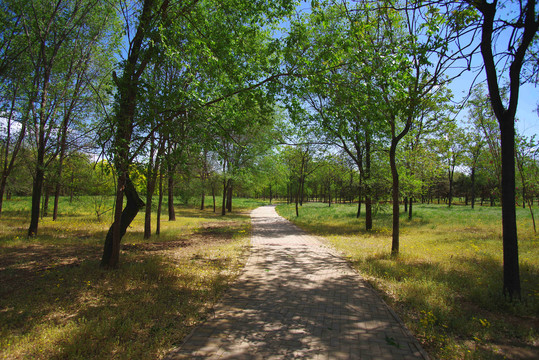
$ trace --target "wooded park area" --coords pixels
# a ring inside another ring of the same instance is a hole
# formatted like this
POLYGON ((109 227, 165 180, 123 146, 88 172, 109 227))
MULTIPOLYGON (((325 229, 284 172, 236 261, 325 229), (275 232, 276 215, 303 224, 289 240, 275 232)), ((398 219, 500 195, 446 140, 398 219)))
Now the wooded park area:
MULTIPOLYGON (((189 0, 108 0, 7 0, 0 3, 0 250, 2 279, 19 279, 12 257, 22 253, 31 273, 53 269, 45 249, 67 246, 60 258, 77 257, 77 243, 95 258, 97 243, 101 247, 100 268, 115 271, 95 270, 95 277, 113 278, 116 270, 126 282, 143 255, 127 255, 126 271, 119 254, 149 247, 183 246, 177 235, 194 236, 200 231, 235 249, 227 264, 215 267, 216 274, 230 266, 239 269, 249 228, 245 212, 259 204, 277 202, 293 221, 323 236, 329 234, 307 221, 317 202, 335 210, 326 217, 338 222, 336 209, 346 208, 358 238, 382 233, 380 240, 391 261, 404 262, 409 251, 403 251, 400 230, 417 221, 442 225, 430 211, 444 211, 447 221, 461 224, 461 211, 495 211, 501 216, 489 222, 489 239, 499 239, 496 288, 503 310, 537 324, 538 282, 522 283, 539 272, 538 262, 519 259, 519 242, 525 242, 526 252, 537 253, 536 211, 539 205, 539 146, 536 132, 517 131, 518 115, 538 121, 539 102, 534 103, 535 113, 517 114, 522 85, 536 92, 539 79, 539 6, 536 1, 383 1, 189 0), (63 235, 54 235, 71 217, 81 222, 63 235), (463 95, 455 92, 452 84, 465 78, 471 79, 463 95)), ((537 348, 537 326, 518 339, 537 348)), ((166 260, 152 258, 154 268, 166 260)), ((320 227, 332 225, 318 217, 320 227)), ((156 343, 151 356, 163 349, 156 343)), ((86 270, 89 257, 83 256, 86 270)))

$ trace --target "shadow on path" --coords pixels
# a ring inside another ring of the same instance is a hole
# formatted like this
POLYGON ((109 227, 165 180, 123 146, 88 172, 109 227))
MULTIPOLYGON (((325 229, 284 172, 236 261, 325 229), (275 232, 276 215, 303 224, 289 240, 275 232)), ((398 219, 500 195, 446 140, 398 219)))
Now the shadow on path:
POLYGON ((253 228, 252 251, 244 272, 216 309, 214 316, 190 334, 180 348, 173 350, 166 359, 414 359, 426 359, 427 355, 394 314, 363 280, 349 266, 347 262, 317 240, 277 215, 273 207, 265 206, 252 211, 253 228))

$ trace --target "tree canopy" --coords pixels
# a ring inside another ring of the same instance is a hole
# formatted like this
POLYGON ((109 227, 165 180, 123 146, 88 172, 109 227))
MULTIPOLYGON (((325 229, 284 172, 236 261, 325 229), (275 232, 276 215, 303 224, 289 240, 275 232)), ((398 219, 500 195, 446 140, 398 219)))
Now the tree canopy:
POLYGON ((51 2, 36 0, 27 2, 5 1, 0 5, 0 109, 2 118, 0 199, 13 194, 32 194, 32 214, 27 235, 37 236, 40 216, 46 213, 49 196, 55 196, 53 218, 57 218, 58 196, 81 189, 75 182, 80 176, 91 177, 88 168, 107 173, 107 182, 88 181, 86 193, 115 193, 114 216, 105 243, 102 265, 111 268, 118 266, 121 238, 140 209, 146 206, 146 237, 151 236, 152 196, 158 193, 161 210, 165 182, 170 220, 174 220, 174 197, 179 194, 182 201, 200 200, 203 209, 206 193, 222 194, 221 214, 231 210, 233 194, 285 199, 296 204, 296 215, 306 199, 357 201, 359 218, 364 203, 367 232, 375 227, 375 214, 385 201, 391 201, 393 220, 391 253, 398 255, 400 204, 405 202, 411 219, 413 202, 445 199, 450 207, 454 198, 462 197, 474 207, 478 199, 502 203, 504 238, 504 291, 511 297, 520 297, 515 202, 526 204, 536 199, 537 145, 534 136, 515 133, 520 84, 539 82, 537 3, 531 0, 517 4, 500 1, 428 1, 311 1, 309 11, 298 12, 298 3, 287 1, 194 0, 182 3, 166 0, 108 1, 84 0, 51 2), (484 69, 486 86, 473 86, 467 99, 459 104, 450 89, 452 82, 477 67, 484 69))

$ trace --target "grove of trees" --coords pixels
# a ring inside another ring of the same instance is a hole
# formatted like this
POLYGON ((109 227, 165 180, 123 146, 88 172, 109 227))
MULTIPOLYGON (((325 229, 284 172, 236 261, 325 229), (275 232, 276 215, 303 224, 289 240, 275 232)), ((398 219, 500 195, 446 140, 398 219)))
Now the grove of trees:
POLYGON ((402 205, 412 219, 414 202, 503 206, 504 293, 511 298, 520 297, 515 205, 530 208, 539 197, 537 139, 514 131, 521 84, 539 82, 539 11, 535 0, 514 3, 501 1, 312 1, 308 4, 279 0, 195 0, 180 2, 165 0, 110 1, 84 0, 7 0, 0 3, 0 167, 0 215, 4 199, 19 195, 32 196, 32 209, 27 236, 38 236, 40 216, 60 217, 59 196, 114 196, 115 204, 101 262, 106 269, 118 267, 121 239, 140 210, 145 208, 145 238, 152 237, 152 222, 159 234, 162 209, 167 206, 169 222, 175 220, 174 201, 192 202, 204 209, 206 197, 212 195, 214 211, 224 215, 232 210, 234 196, 249 196, 295 203, 298 217, 304 201, 357 202, 357 217, 365 216, 366 232, 376 227, 376 214, 390 207, 393 220, 391 253, 399 254, 399 222, 402 205), (474 81, 464 102, 451 93, 451 81, 470 74, 486 81, 474 81), (157 219, 152 220, 153 197, 157 196, 157 219), (49 214, 49 198, 53 198, 53 211, 49 214))

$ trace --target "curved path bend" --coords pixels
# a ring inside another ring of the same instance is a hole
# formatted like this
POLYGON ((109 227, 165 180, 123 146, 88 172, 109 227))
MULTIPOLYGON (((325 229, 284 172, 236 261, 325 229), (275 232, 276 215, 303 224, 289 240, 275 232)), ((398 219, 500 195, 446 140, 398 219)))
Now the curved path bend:
POLYGON ((395 314, 349 265, 346 261, 320 242, 277 214, 273 206, 265 206, 252 211, 252 249, 244 271, 216 308, 214 315, 191 333, 180 347, 168 354, 167 359, 393 359, 428 359, 427 355, 395 314))

